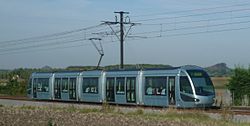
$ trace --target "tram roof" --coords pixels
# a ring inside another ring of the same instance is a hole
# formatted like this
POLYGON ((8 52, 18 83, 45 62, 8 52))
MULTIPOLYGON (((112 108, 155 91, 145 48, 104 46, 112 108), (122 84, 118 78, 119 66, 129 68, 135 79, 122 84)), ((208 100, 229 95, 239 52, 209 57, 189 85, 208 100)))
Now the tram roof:
POLYGON ((33 74, 55 74, 53 73, 57 74, 70 73, 75 73, 90 72, 103 72, 101 71, 110 72, 118 72, 133 71, 145 71, 160 70, 169 70, 184 69, 203 69, 203 68, 198 66, 192 65, 186 65, 184 66, 177 67, 173 67, 157 68, 144 68, 138 69, 134 68, 128 69, 130 68, 126 69, 119 69, 103 70, 98 69, 94 70, 87 70, 83 71, 85 70, 68 71, 64 70, 66 71, 59 71, 43 72, 33 72, 33 74))

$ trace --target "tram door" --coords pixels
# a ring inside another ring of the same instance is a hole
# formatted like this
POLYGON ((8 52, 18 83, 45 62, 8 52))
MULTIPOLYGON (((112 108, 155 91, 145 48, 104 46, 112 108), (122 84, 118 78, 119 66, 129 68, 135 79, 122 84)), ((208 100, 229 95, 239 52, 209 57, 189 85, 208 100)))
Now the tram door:
POLYGON ((131 103, 135 103, 136 101, 136 78, 134 77, 128 77, 126 81, 126 94, 127 102, 131 103))
POLYGON ((54 95, 55 99, 61 99, 61 78, 55 78, 54 87, 54 95))
POLYGON ((168 84, 168 95, 169 105, 175 105, 175 77, 173 76, 171 77, 169 77, 168 84))
POLYGON ((110 102, 114 102, 115 100, 115 89, 114 91, 115 87, 115 79, 113 78, 107 78, 106 83, 106 100, 110 102))
POLYGON ((38 79, 36 78, 35 77, 33 84, 33 98, 37 98, 37 83, 38 79))
POLYGON ((69 83, 69 98, 72 100, 76 100, 76 78, 70 78, 69 83))

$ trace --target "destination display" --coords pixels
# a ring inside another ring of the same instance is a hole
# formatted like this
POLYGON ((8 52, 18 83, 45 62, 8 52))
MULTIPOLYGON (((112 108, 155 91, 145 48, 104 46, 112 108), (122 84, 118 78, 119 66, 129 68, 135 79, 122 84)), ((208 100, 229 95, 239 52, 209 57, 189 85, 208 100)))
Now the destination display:
POLYGON ((188 72, 191 77, 204 77, 203 72, 201 71, 190 71, 188 72))

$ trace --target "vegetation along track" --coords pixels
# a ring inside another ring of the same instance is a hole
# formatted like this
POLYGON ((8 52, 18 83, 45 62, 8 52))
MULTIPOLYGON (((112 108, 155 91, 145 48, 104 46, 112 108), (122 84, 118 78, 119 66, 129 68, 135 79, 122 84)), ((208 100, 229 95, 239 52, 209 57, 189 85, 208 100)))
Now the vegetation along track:
MULTIPOLYGON (((216 107, 205 109, 200 108, 190 109, 178 109, 176 110, 185 111, 190 111, 188 112, 195 111, 203 111, 209 113, 216 113, 221 114, 227 112, 225 113, 230 113, 236 115, 250 115, 250 107, 233 106, 233 107, 222 108, 216 107)), ((25 101, 31 101, 42 102, 59 103, 66 103, 70 105, 71 104, 77 104, 81 103, 83 105, 95 105, 100 103, 92 103, 80 102, 64 101, 60 101, 42 100, 36 100, 30 99, 24 96, 0 96, 0 99, 16 100, 25 101)), ((154 107, 140 106, 140 108, 147 110, 160 110, 165 109, 167 108, 158 107, 154 107)), ((119 105, 120 107, 133 108, 138 108, 138 106, 124 105, 119 105)))

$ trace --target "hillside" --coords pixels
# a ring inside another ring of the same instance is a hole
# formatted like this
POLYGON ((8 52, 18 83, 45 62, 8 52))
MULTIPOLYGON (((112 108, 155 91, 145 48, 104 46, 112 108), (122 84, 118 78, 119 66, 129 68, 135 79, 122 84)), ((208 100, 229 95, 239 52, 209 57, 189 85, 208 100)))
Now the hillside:
POLYGON ((209 74, 211 76, 221 77, 230 76, 232 73, 232 69, 231 69, 228 67, 227 67, 226 63, 219 63, 212 66, 208 67, 205 68, 205 69, 209 74))

